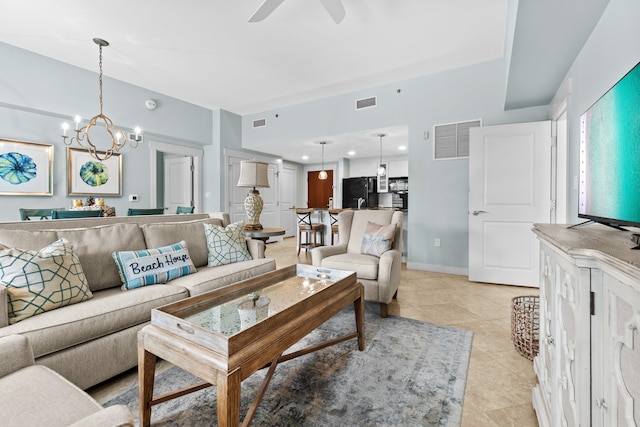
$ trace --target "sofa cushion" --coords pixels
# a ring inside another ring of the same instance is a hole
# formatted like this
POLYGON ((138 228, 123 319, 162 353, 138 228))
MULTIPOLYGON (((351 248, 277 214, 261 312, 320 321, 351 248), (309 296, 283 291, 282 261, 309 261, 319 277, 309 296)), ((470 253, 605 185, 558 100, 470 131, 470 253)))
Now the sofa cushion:
POLYGON ((83 268, 90 288, 95 291, 112 287, 119 287, 121 283, 118 269, 112 258, 112 253, 116 251, 128 251, 146 249, 144 237, 138 225, 131 223, 120 223, 116 224, 86 228, 57 230, 58 236, 66 238, 73 246, 83 268))
POLYGON ((30 230, 18 230, 0 229, 0 244, 10 247, 18 247, 30 250, 38 250, 50 244, 58 239, 57 231, 53 230, 34 231, 30 230))
POLYGON ((321 262, 321 267, 326 268, 355 271, 358 279, 377 280, 379 267, 380 258, 370 255, 346 253, 343 254, 335 255, 325 258, 321 262))
POLYGON ((44 312, 86 300, 92 297, 83 269, 69 242, 64 239, 60 239, 43 248, 38 251, 12 248, 0 244, 0 275, 2 284, 7 287, 9 322, 12 324, 44 312))
POLYGON ((199 267, 207 265, 208 257, 207 246, 203 224, 205 223, 219 226, 223 226, 222 220, 217 218, 208 218, 199 220, 175 222, 157 223, 144 224, 140 226, 142 231, 148 248, 153 248, 168 245, 183 240, 186 242, 191 257, 195 267, 199 267))
POLYGON ((47 312, 24 320, 15 324, 0 328, 0 336, 15 334, 21 334, 27 337, 33 348, 34 356, 38 358, 94 340, 150 321, 151 311, 153 309, 188 297, 188 290, 168 284, 161 286, 149 286, 124 292, 118 287, 94 292, 92 298, 79 304, 70 305, 60 309, 47 312))
POLYGON ((240 222, 227 225, 228 226, 224 227, 208 224, 204 224, 208 253, 208 266, 213 267, 242 261, 251 260, 252 258, 248 250, 244 230, 244 222, 240 222))
POLYGON ((262 258, 253 260, 213 267, 201 267, 196 274, 179 278, 171 282, 171 285, 183 287, 188 289, 190 296, 201 294, 215 289, 270 272, 276 269, 275 260, 267 258, 262 258))
POLYGON ((154 284, 162 284, 179 277, 190 274, 196 271, 184 241, 157 248, 134 251, 117 251, 112 254, 119 271, 123 290, 128 290, 154 284))
POLYGON ((368 221, 362 241, 361 250, 362 254, 380 257, 385 252, 391 249, 393 240, 396 232, 396 224, 381 225, 368 221))

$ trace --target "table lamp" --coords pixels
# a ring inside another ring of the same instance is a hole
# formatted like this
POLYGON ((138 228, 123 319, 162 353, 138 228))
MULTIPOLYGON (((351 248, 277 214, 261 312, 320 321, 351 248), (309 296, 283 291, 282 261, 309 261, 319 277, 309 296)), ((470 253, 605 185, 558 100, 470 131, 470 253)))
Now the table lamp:
POLYGON ((262 212, 264 204, 259 192, 256 188, 269 188, 268 173, 268 163, 255 161, 240 161, 240 174, 237 186, 242 187, 253 188, 249 192, 244 202, 247 218, 247 222, 245 226, 245 230, 260 230, 264 228, 260 223, 260 216, 262 212))

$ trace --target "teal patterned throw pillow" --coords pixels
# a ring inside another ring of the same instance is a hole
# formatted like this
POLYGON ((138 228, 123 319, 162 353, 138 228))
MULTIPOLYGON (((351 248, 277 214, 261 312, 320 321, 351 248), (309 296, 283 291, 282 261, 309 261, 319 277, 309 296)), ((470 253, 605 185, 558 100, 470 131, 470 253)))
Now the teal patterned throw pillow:
POLYGON ((244 231, 244 222, 230 224, 226 227, 222 227, 211 224, 204 224, 208 255, 208 267, 218 266, 252 259, 247 247, 244 231))
POLYGON ((143 250, 114 252, 112 255, 117 265, 123 285, 121 289, 128 290, 154 284, 163 284, 176 278, 196 272, 196 269, 189 255, 185 241, 181 241, 174 244, 157 248, 143 250))
POLYGON ((78 258, 73 252, 73 247, 66 239, 62 238, 38 251, 11 248, 0 244, 0 283, 6 287, 8 298, 9 323, 12 324, 41 313, 89 299, 93 296, 78 258))

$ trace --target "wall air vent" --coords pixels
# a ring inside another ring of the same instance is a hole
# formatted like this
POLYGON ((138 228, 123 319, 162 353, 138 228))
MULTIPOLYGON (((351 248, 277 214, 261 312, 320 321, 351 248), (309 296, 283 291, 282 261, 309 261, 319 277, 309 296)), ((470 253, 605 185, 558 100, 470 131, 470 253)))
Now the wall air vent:
POLYGON ((470 128, 481 126, 481 120, 479 120, 465 122, 437 125, 434 126, 434 159, 446 159, 467 158, 469 155, 469 150, 470 128))
POLYGON ((261 118, 263 119, 257 119, 253 121, 253 128, 258 128, 267 126, 266 125, 266 118, 261 118))
POLYGON ((356 110, 364 109, 367 108, 376 107, 377 105, 377 97, 373 97, 357 100, 356 101, 356 110))

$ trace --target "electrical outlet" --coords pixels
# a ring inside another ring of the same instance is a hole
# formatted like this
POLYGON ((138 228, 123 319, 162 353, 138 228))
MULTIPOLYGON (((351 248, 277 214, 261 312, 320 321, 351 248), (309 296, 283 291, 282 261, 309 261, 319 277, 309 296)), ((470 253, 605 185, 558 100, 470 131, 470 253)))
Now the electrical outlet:
POLYGON ((138 199, 138 195, 134 194, 130 194, 132 195, 129 195, 129 201, 132 202, 136 202, 140 199, 138 199))
POLYGON ((440 238, 435 238, 434 245, 435 247, 439 247, 441 246, 441 242, 440 238))

